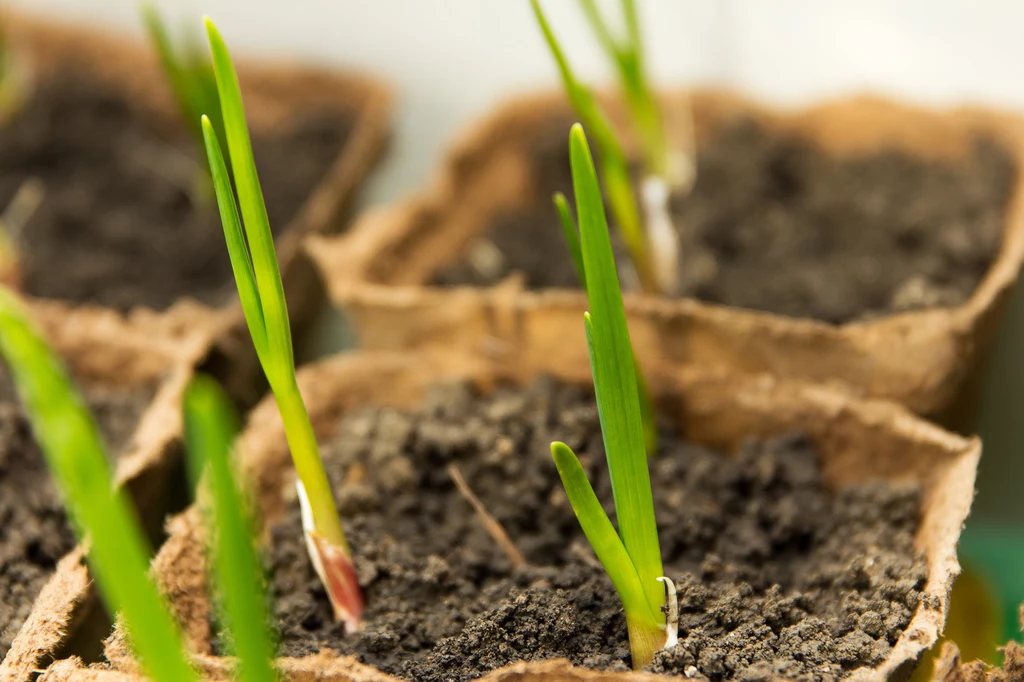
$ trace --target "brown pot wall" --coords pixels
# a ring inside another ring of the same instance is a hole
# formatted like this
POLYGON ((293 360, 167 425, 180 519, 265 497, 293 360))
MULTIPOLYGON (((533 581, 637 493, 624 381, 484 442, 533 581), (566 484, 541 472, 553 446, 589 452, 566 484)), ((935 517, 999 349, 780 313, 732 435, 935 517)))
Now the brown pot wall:
MULTIPOLYGON (((115 473, 116 481, 127 489, 152 540, 157 538, 173 492, 169 489, 182 462, 182 432, 181 399, 205 340, 197 335, 183 341, 162 340, 146 325, 127 321, 112 312, 80 309, 68 310, 61 306, 40 304, 31 312, 52 344, 79 380, 115 387, 157 387, 153 399, 142 414, 129 446, 119 459, 115 473)), ((0 680, 21 682, 51 662, 68 642, 72 642, 100 604, 86 566, 83 546, 78 546, 59 562, 53 574, 36 599, 33 609, 0 665, 0 680)))
MULTIPOLYGON (((289 126, 293 120, 312 109, 328 109, 350 115, 354 129, 330 169, 317 186, 310 187, 306 201, 277 243, 279 261, 288 297, 293 329, 302 330, 324 302, 323 286, 301 248, 302 237, 313 234, 330 234, 341 230, 353 211, 360 187, 380 157, 390 134, 392 99, 391 89, 369 77, 288 63, 240 60, 237 66, 251 128, 269 132, 289 126)), ((157 123, 173 130, 180 128, 180 115, 155 56, 149 45, 78 26, 67 25, 17 12, 3 13, 4 30, 16 48, 26 53, 36 74, 43 74, 70 62, 85 69, 150 112, 157 123)), ((186 300, 162 313, 138 308, 131 314, 167 318, 155 327, 163 333, 173 334, 182 329, 202 328, 216 347, 212 367, 240 397, 251 398, 259 369, 236 301, 215 309, 186 300)))
MULTIPOLYGON (((1001 650, 1003 655, 1003 663, 1000 668, 979 660, 965 661, 955 642, 947 641, 943 646, 939 655, 934 664, 932 682, 1020 682, 1024 677, 1024 646, 1012 638, 1001 650)), ((1020 629, 1024 633, 1024 603, 1018 608, 1020 629)))
MULTIPOLYGON (((748 438, 803 430, 817 443, 827 482, 834 487, 867 479, 919 482, 924 492, 922 521, 915 541, 927 560, 928 576, 920 608, 882 667, 857 672, 852 679, 890 679, 909 672, 920 654, 935 642, 943 625, 950 588, 957 572, 956 543, 971 502, 981 443, 950 434, 919 419, 892 402, 860 400, 833 389, 778 379, 689 370, 667 371, 658 375, 651 388, 675 423, 691 440, 733 452, 748 438)), ((319 439, 329 438, 344 414, 368 404, 408 407, 420 402, 429 386, 443 381, 470 380, 485 390, 502 382, 527 383, 539 372, 533 367, 508 366, 502 371, 462 355, 359 353, 340 356, 308 366, 298 376, 319 439)), ((202 657, 211 654, 211 605, 207 591, 202 532, 198 509, 192 508, 171 521, 169 538, 154 561, 154 570, 181 620, 194 651, 202 657)), ((243 462, 255 482, 263 520, 272 523, 283 514, 294 487, 292 466, 276 404, 266 399, 252 412, 240 444, 243 462)), ((593 672, 560 662, 516 664, 484 676, 490 682, 517 680, 650 680, 650 675, 593 672)), ((380 680, 382 673, 340 656, 329 666, 321 657, 286 661, 291 680, 380 680)), ((122 639, 116 634, 107 644, 107 657, 120 669, 133 672, 137 669, 122 639)), ((590 385, 589 374, 574 373, 573 368, 554 363, 542 369, 563 380, 590 385)))
MULTIPOLYGON (((773 110, 725 91, 701 90, 664 96, 668 110, 692 101, 698 142, 715 127, 739 117, 751 117, 776 130, 799 133, 838 156, 893 148, 924 157, 943 158, 967 152, 975 134, 989 134, 1005 145, 1021 169, 1007 214, 1002 248, 986 276, 964 306, 891 315, 874 321, 835 325, 695 301, 626 296, 634 343, 649 372, 672 366, 689 365, 839 384, 857 395, 890 398, 921 414, 949 423, 959 421, 962 404, 989 346, 1024 257, 1024 123, 1012 115, 975 108, 930 110, 870 97, 844 99, 798 110, 773 110)), ((528 141, 552 119, 571 115, 561 94, 544 94, 510 101, 466 132, 456 143, 425 190, 389 208, 367 213, 346 236, 311 239, 307 249, 320 267, 334 301, 350 315, 360 346, 366 349, 454 348, 504 364, 541 367, 553 351, 578 370, 589 365, 579 313, 587 308, 584 294, 577 290, 525 291, 514 279, 492 288, 434 288, 426 285, 441 266, 452 262, 496 217, 536 193, 528 141)), ((612 114, 623 117, 611 102, 612 114)))

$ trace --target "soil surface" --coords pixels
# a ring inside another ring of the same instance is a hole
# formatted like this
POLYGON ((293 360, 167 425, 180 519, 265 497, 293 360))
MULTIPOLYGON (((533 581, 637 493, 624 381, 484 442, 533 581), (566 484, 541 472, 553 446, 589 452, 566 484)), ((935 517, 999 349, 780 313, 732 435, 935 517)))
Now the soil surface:
MULTIPOLYGON (((403 678, 427 681, 467 680, 511 662, 565 657, 577 664, 606 669, 628 669, 629 653, 625 622, 618 597, 585 540, 562 489, 548 449, 551 440, 562 439, 578 453, 601 500, 612 502, 595 403, 583 390, 542 379, 527 389, 503 389, 481 399, 466 385, 437 387, 417 411, 369 409, 344 418, 338 436, 323 448, 368 604, 362 631, 349 637, 333 621, 329 603, 307 559, 297 504, 274 530, 268 557, 283 655, 302 656, 329 647, 403 678), (528 563, 515 568, 452 482, 448 467, 455 464, 473 491, 506 530, 528 563)), ((919 514, 919 488, 869 482, 834 493, 825 488, 814 446, 798 434, 750 444, 734 459, 685 442, 665 429, 660 454, 651 462, 655 502, 666 572, 680 586, 680 645, 657 656, 650 669, 680 675, 692 668, 712 679, 768 680, 772 674, 834 680, 859 667, 875 665, 887 655, 919 603, 927 569, 912 547, 919 514)))
MULTIPOLYGON (((991 265, 1001 243, 1005 216, 1017 170, 1009 152, 989 139, 977 139, 970 155, 956 161, 928 161, 895 151, 848 157, 829 156, 804 138, 772 132, 749 120, 720 128, 698 152, 698 178, 690 195, 674 197, 671 210, 682 248, 678 294, 708 302, 839 323, 914 309, 960 305, 972 294, 991 265)), ((514 273, 521 273, 528 288, 575 287, 579 285, 550 199, 556 190, 572 196, 567 144, 568 119, 538 133, 532 145, 538 191, 523 209, 499 215, 460 261, 437 273, 436 284, 491 285, 514 273)), ((624 286, 636 284, 625 250, 619 249, 620 267, 628 268, 624 286)))
MULTIPOLYGON (((52 574, 57 562, 75 546, 75 539, 56 487, 51 478, 26 416, 17 401, 7 371, 0 367, 0 660, 5 656, 14 638, 30 613, 34 600, 52 574)), ((86 385, 83 389, 85 398, 106 440, 109 451, 116 456, 128 446, 137 424, 155 392, 152 388, 125 389, 86 385)))
MULTIPOLYGON (((82 73, 65 73, 39 83, 35 94, 8 125, 0 126, 0 207, 6 206, 27 177, 40 178, 46 190, 44 201, 21 235, 24 286, 28 293, 44 297, 100 304, 126 310, 138 305, 163 310, 185 295, 216 306, 235 296, 229 260, 205 161, 197 142, 183 132, 169 137, 153 120, 125 101, 121 95, 82 73)), ((253 145, 272 228, 279 235, 299 210, 337 158, 351 130, 352 121, 338 112, 311 111, 275 137, 253 133, 253 145)))

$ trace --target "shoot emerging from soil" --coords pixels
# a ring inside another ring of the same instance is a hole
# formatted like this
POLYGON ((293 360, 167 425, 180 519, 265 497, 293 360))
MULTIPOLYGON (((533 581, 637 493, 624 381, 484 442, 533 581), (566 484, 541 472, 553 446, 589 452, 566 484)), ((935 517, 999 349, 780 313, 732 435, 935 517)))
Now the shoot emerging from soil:
POLYGON ((226 163, 210 119, 203 115, 202 124, 209 163, 232 267, 245 317, 255 349, 278 405, 298 477, 297 485, 308 549, 313 565, 329 596, 337 619, 343 620, 349 632, 357 629, 363 609, 363 599, 348 545, 319 452, 316 438, 297 383, 288 312, 271 230, 253 156, 239 84, 227 47, 215 25, 207 18, 206 23, 238 200, 236 204, 226 163))
POLYGON ((86 538, 90 570, 110 611, 119 614, 143 668, 154 682, 186 682, 199 679, 185 658, 181 633, 148 575, 149 551, 142 529, 123 492, 113 484, 107 452, 94 421, 61 362, 29 320, 26 310, 10 291, 0 287, 0 347, 45 458, 80 537, 86 538))
MULTIPOLYGON (((673 150, 668 138, 664 118, 647 76, 643 46, 635 0, 620 0, 625 29, 625 38, 615 36, 602 15, 595 0, 579 0, 584 12, 603 49, 615 66, 620 86, 630 113, 630 119, 642 146, 647 174, 661 178, 671 188, 688 190, 693 174, 693 165, 687 155, 673 150)), ((692 125, 685 125, 687 136, 692 135, 692 125)))
POLYGON ((648 664, 657 650, 675 643, 675 621, 667 621, 663 608, 673 610, 666 597, 667 581, 664 577, 644 441, 644 428, 634 358, 596 171, 582 127, 576 123, 570 134, 570 154, 579 225, 580 247, 590 311, 583 314, 599 415, 619 528, 617 532, 593 490, 576 455, 565 443, 555 442, 550 448, 568 498, 585 534, 621 598, 626 615, 633 667, 638 669, 648 664))
POLYGON ((185 394, 184 413, 187 448, 192 471, 205 471, 206 494, 208 498, 207 527, 215 579, 221 607, 221 622, 227 625, 227 638, 239 660, 238 678, 247 682, 275 682, 277 676, 272 665, 272 638, 261 566, 254 542, 256 535, 248 513, 248 501, 238 483, 239 479, 232 461, 232 444, 238 429, 236 415, 220 387, 210 377, 200 376, 192 381, 185 394))
MULTIPOLYGON (((672 294, 678 289, 679 239, 669 211, 669 199, 673 191, 688 191, 692 183, 694 165, 690 155, 675 151, 669 141, 663 116, 646 75, 638 17, 634 0, 621 0, 627 36, 623 40, 614 36, 593 0, 580 0, 582 7, 601 45, 615 65, 628 110, 644 155, 644 170, 638 195, 633 186, 628 160, 614 128, 590 89, 579 81, 569 65, 567 58, 537 0, 531 0, 533 10, 546 42, 554 58, 570 103, 595 140, 599 152, 602 177, 610 206, 629 252, 642 288, 649 293, 672 294)), ((692 124, 687 107, 687 119, 682 126, 692 138, 692 124)))

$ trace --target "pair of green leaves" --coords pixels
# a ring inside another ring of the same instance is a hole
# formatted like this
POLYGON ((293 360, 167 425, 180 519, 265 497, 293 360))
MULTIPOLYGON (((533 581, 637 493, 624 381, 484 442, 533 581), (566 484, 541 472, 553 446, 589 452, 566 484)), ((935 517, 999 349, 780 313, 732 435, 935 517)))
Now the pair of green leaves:
POLYGON ((667 179, 669 174, 669 150, 662 116, 646 75, 643 46, 635 0, 621 0, 622 12, 626 31, 623 39, 616 38, 604 20, 594 0, 580 0, 585 14, 606 53, 614 64, 618 73, 619 80, 635 128, 639 135, 647 162, 649 173, 667 179))
MULTIPOLYGON (((568 202, 563 194, 559 192, 554 195, 554 202, 560 221, 573 264, 583 288, 587 288, 586 272, 582 254, 578 229, 570 211, 568 202)), ((658 433, 656 416, 651 395, 641 367, 634 353, 633 360, 643 427, 645 449, 653 457, 658 447, 658 433)))
MULTIPOLYGON (((579 254, 578 266, 585 283, 590 309, 584 318, 599 414, 620 534, 616 532, 595 494, 577 457, 565 443, 553 443, 552 454, 567 494, 587 538, 621 597, 627 618, 634 667, 642 667, 665 642, 664 589, 659 582, 663 572, 648 466, 636 368, 599 184, 587 141, 581 125, 575 124, 570 134, 570 155, 579 228, 578 241, 569 217, 566 223, 572 251, 579 254)), ((559 208, 565 222, 569 212, 563 198, 559 208)))
MULTIPOLYGON (((9 290, 0 288, 0 348, 44 455, 80 537, 88 543, 88 561, 103 598, 111 612, 119 613, 144 670, 155 682, 188 682, 200 679, 189 663, 180 630, 148 574, 150 550, 141 526, 123 490, 114 484, 106 449, 95 422, 59 358, 31 322, 24 307, 9 290)), ((253 544, 254 536, 230 459, 236 421, 226 398, 212 380, 199 377, 187 388, 184 405, 188 450, 195 469, 207 468, 212 507, 209 519, 216 580, 222 598, 225 622, 240 659, 238 678, 247 682, 272 682, 277 678, 271 664, 272 652, 259 562, 253 544)))
POLYGON ((583 124, 594 138, 600 154, 602 176, 610 205, 643 287, 647 291, 658 291, 657 280, 650 261, 649 250, 640 212, 633 188, 629 167, 625 153, 610 122, 597 101, 592 91, 576 77, 540 5, 539 0, 531 0, 534 13, 556 63, 565 89, 572 105, 583 124))
POLYGON ((226 45, 215 25, 207 18, 206 25, 231 165, 230 175, 218 137, 208 116, 202 116, 202 130, 230 260, 243 312, 258 358, 278 403, 295 466, 308 498, 317 532, 333 545, 349 550, 320 456, 316 438, 297 384, 288 310, 272 233, 254 158, 238 78, 226 45))

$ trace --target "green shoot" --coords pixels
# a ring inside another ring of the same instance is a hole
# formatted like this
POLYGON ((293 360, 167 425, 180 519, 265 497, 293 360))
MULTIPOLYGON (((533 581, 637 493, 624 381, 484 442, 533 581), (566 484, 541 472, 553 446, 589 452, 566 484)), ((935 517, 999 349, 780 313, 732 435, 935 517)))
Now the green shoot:
POLYGON ((297 384, 288 312, 272 234, 253 156, 239 83, 226 44, 212 21, 205 19, 238 199, 236 204, 224 156, 209 117, 202 116, 202 125, 209 163, 232 267, 242 307, 254 346, 279 408, 298 477, 297 484, 311 560, 329 595, 337 618, 344 621, 349 631, 356 630, 363 607, 363 598, 327 476, 321 460, 314 431, 297 384))
POLYGON ((236 483, 238 479, 231 461, 232 444, 237 430, 237 418, 219 386, 210 377, 200 376, 192 381, 185 394, 184 412, 187 447, 192 470, 207 472, 207 483, 211 501, 208 524, 217 587, 223 606, 223 620, 229 632, 229 638, 239 659, 238 679, 248 682, 274 682, 277 678, 269 655, 273 650, 260 563, 252 541, 256 536, 246 511, 248 501, 236 483))
POLYGON ((0 217, 0 283, 16 288, 21 285, 21 257, 19 245, 24 228, 40 205, 45 194, 44 186, 39 179, 34 177, 26 180, 20 185, 11 201, 0 217))
POLYGON ((583 10, 602 46, 615 65, 631 117, 644 151, 647 167, 650 173, 668 180, 672 167, 669 148, 662 115, 647 78, 635 0, 621 0, 622 11, 626 27, 625 39, 617 39, 604 20, 594 0, 580 0, 583 10))
MULTIPOLYGON (((158 56, 167 81, 178 104, 182 118, 201 151, 205 147, 200 119, 204 114, 209 116, 222 146, 226 143, 216 80, 212 65, 203 50, 200 41, 188 36, 177 49, 158 10, 147 1, 142 6, 143 19, 151 42, 158 56)), ((206 188, 210 185, 207 177, 203 182, 206 188)))
POLYGON ((621 597, 627 620, 634 669, 647 665, 657 650, 675 642, 674 623, 667 623, 662 609, 666 604, 662 562, 646 455, 636 369, 596 171, 582 127, 576 123, 570 134, 570 153, 579 224, 580 244, 590 311, 584 317, 597 402, 620 536, 604 513, 575 455, 564 443, 552 443, 552 453, 566 492, 584 531, 621 597))
MULTIPOLYGON (((633 360, 636 373, 637 388, 643 423, 645 449, 650 456, 654 455, 658 448, 658 434, 656 416, 650 391, 634 351, 633 360)), ((586 289, 586 276, 577 227, 571 213, 565 196, 558 191, 554 196, 554 202, 573 262, 583 288, 586 289)))
POLYGON ((542 10, 538 0, 531 0, 534 13, 554 58, 569 99, 577 114, 593 135, 600 152, 602 174, 610 205, 628 249, 644 291, 659 292, 659 285, 650 261, 649 248, 633 188, 626 156, 613 128, 590 89, 579 81, 570 67, 563 51, 542 10))
MULTIPOLYGON (((646 78, 639 24, 634 0, 621 0, 626 26, 626 38, 620 41, 612 34, 593 0, 579 0, 601 44, 616 66, 629 111, 643 149, 646 167, 638 196, 634 191, 625 154, 613 128, 590 90, 576 78, 537 0, 531 0, 538 23, 555 60, 571 104, 596 141, 608 200, 634 264, 642 288, 649 293, 672 294, 678 289, 679 240, 669 209, 669 198, 673 190, 689 190, 693 180, 695 163, 686 155, 674 152, 668 142, 666 128, 658 103, 646 78)), ((692 136, 692 122, 687 109, 686 131, 692 136)))
POLYGON ((80 536, 87 539, 89 563, 107 607, 113 612, 119 612, 144 670, 154 682, 186 682, 199 679, 185 657, 181 632, 147 574, 149 553, 140 524, 122 490, 114 487, 105 446, 88 411, 59 360, 30 321, 25 310, 10 291, 0 288, 0 347, 44 455, 80 536))

